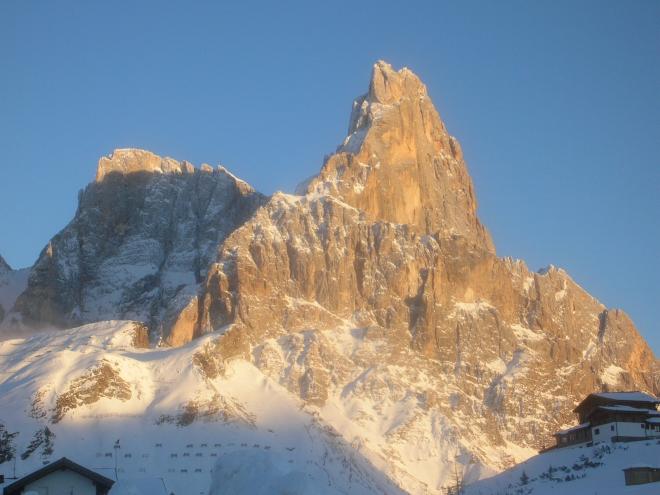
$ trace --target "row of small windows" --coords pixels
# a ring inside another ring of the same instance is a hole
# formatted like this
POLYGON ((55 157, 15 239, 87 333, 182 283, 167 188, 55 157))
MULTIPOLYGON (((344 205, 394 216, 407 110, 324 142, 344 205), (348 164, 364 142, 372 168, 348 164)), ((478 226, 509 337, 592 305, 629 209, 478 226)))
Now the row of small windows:
MULTIPOLYGON (((594 430, 594 434, 596 435, 600 434, 600 428, 595 428, 594 430)), ((615 427, 614 425, 610 425, 610 431, 615 431, 615 427)))
MULTIPOLYGON (((641 429, 645 429, 653 431, 660 431, 660 425, 653 425, 644 423, 640 423, 640 425, 641 429)), ((594 434, 596 435, 600 434, 600 428, 594 428, 594 434)), ((614 425, 610 425, 610 431, 615 431, 615 427, 614 425)))

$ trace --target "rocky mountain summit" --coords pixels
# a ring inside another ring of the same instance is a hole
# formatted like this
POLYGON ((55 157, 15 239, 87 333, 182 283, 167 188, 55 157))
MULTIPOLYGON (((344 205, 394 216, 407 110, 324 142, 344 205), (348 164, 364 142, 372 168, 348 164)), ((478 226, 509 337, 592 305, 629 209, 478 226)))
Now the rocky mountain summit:
MULTIPOLYGON (((75 219, 49 242, 31 271, 28 285, 12 309, 13 320, 24 326, 64 328, 100 320, 125 319, 140 321, 149 328, 151 343, 176 347, 196 340, 192 366, 207 383, 223 379, 234 362, 246 362, 302 400, 310 412, 409 493, 437 493, 451 476, 456 458, 475 479, 525 458, 550 441, 550 433, 572 421, 571 407, 587 393, 602 389, 638 389, 657 394, 660 390, 659 363, 624 311, 605 307, 555 266, 533 273, 522 261, 497 257, 491 237, 478 219, 475 193, 458 141, 449 134, 420 79, 413 72, 380 62, 374 66, 368 92, 354 101, 347 139, 296 195, 263 196, 222 168, 199 167, 138 150, 118 150, 99 162, 95 181, 81 193, 75 219)), ((115 383, 130 382, 118 368, 112 372, 115 383)), ((62 393, 79 383, 71 380, 62 393)))
POLYGON ((311 181, 307 188, 308 193, 330 194, 366 213, 369 219, 407 225, 421 232, 444 237, 461 236, 470 244, 494 252, 492 240, 476 216, 477 205, 472 182, 467 170, 458 141, 449 135, 428 94, 425 86, 416 75, 406 68, 397 72, 388 64, 382 61, 375 64, 368 93, 355 100, 349 126, 348 135, 338 152, 327 160, 318 176, 311 181))
POLYGON ((25 326, 55 326, 65 328, 79 323, 122 318, 148 322, 157 341, 163 334, 162 329, 175 325, 181 309, 196 292, 218 247, 230 232, 243 223, 266 199, 222 167, 214 169, 207 165, 197 169, 192 164, 159 157, 147 151, 123 149, 100 159, 95 181, 80 192, 78 209, 72 222, 49 242, 32 269, 27 289, 17 300, 14 311, 25 326))

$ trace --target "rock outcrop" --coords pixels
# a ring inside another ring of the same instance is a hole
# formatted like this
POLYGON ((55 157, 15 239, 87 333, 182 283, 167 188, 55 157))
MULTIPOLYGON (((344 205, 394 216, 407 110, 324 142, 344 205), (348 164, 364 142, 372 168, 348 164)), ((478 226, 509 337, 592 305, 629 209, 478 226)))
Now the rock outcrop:
POLYGON ((11 309, 20 293, 24 291, 26 287, 29 270, 26 268, 14 270, 0 255, 0 325, 6 324, 9 319, 5 320, 6 315, 11 309))
MULTIPOLYGON (((2 280, 12 271, 10 266, 6 262, 0 255, 0 280, 2 280)), ((4 319, 5 313, 5 309, 3 306, 2 302, 0 302, 0 324, 4 319)))
POLYGON ((459 143, 447 131, 427 93, 426 87, 413 72, 405 68, 397 72, 388 64, 381 61, 374 66, 368 93, 355 100, 350 120, 348 135, 343 144, 325 163, 319 175, 310 182, 306 191, 333 195, 366 213, 369 219, 409 225, 421 232, 444 238, 460 236, 479 248, 494 252, 494 247, 488 233, 476 216, 477 205, 473 185, 465 164, 459 143))
POLYGON ((205 279, 207 267, 214 258, 218 245, 238 226, 245 222, 264 201, 264 197, 221 167, 214 170, 207 166, 197 169, 189 163, 161 157, 143 150, 117 150, 109 157, 100 158, 95 181, 80 193, 78 209, 72 222, 51 240, 32 269, 27 289, 16 302, 14 310, 24 325, 36 327, 45 326, 69 327, 81 323, 120 318, 133 319, 150 324, 153 338, 167 337, 169 328, 179 320, 178 314, 196 294, 198 284, 205 279))

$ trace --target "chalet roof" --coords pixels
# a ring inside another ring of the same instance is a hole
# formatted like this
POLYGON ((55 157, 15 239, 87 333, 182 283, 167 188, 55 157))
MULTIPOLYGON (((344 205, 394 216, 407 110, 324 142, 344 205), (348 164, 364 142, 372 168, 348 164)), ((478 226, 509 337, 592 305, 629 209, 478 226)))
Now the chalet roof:
POLYGON ((660 412, 654 409, 636 408, 636 407, 621 405, 605 405, 596 407, 596 409, 600 410, 604 410, 613 412, 634 413, 643 413, 648 414, 654 416, 660 416, 660 412))
POLYGON ((591 425, 590 422, 586 422, 567 429, 557 431, 554 435, 562 435, 566 434, 589 427, 591 425))
POLYGON ((29 484, 50 474, 61 469, 69 470, 79 474, 89 479, 97 485, 110 489, 114 483, 114 481, 99 474, 81 465, 76 463, 65 457, 63 457, 58 460, 51 463, 39 469, 11 484, 5 487, 3 491, 3 495, 17 495, 21 493, 23 488, 29 484))
POLYGON ((605 392, 589 394, 573 411, 579 413, 601 405, 612 405, 612 403, 633 404, 639 405, 642 404, 648 404, 654 410, 656 405, 660 404, 660 399, 644 392, 634 391, 625 391, 621 392, 605 392))
POLYGON ((626 402, 647 402, 656 404, 660 403, 660 399, 649 394, 643 392, 635 391, 629 391, 627 392, 606 392, 591 394, 592 395, 606 399, 612 400, 616 400, 626 402))

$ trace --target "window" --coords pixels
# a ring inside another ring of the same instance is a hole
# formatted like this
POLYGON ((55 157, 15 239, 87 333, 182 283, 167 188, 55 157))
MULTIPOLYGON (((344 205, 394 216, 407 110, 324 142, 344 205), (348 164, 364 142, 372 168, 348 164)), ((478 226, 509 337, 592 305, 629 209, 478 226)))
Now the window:
POLYGON ((610 428, 611 431, 614 431, 615 430, 615 426, 613 425, 611 425, 610 428))
POLYGON ((647 428, 646 427, 645 423, 641 423, 641 428, 643 429, 647 428))
POLYGON ((600 433, 599 428, 595 428, 594 430, 594 434, 598 435, 600 433))

